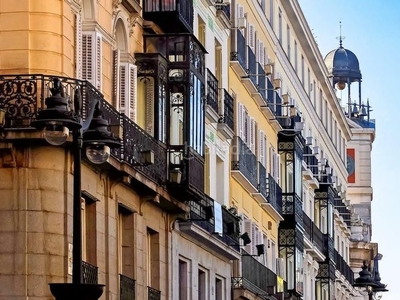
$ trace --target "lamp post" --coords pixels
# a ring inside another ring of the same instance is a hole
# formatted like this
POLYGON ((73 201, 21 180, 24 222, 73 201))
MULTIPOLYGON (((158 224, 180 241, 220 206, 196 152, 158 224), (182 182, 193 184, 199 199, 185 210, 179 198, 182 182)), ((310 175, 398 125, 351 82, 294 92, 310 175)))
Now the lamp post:
POLYGON ((53 78, 53 88, 50 88, 51 96, 45 99, 46 108, 38 113, 36 121, 32 122, 32 126, 38 129, 43 129, 43 133, 44 137, 49 144, 56 146, 62 145, 68 138, 70 131, 72 131, 72 153, 74 157, 73 194, 73 249, 72 253, 73 261, 72 283, 50 283, 50 290, 57 300, 96 300, 102 295, 103 291, 104 285, 100 284, 92 284, 82 283, 82 235, 81 202, 81 154, 83 146, 85 145, 87 158, 93 163, 98 164, 104 163, 108 158, 110 154, 110 149, 121 145, 119 141, 113 135, 108 129, 108 121, 103 119, 99 107, 99 101, 97 98, 91 99, 90 107, 84 123, 81 114, 82 100, 81 89, 76 87, 74 97, 74 107, 72 111, 68 105, 68 100, 64 95, 62 84, 58 78, 53 78))
POLYGON ((372 289, 378 285, 374 282, 373 276, 372 278, 370 271, 368 270, 368 266, 366 261, 363 261, 363 264, 362 269, 359 273, 359 277, 355 279, 355 283, 352 285, 355 287, 361 287, 366 288, 367 292, 368 292, 369 300, 373 300, 373 294, 372 289))

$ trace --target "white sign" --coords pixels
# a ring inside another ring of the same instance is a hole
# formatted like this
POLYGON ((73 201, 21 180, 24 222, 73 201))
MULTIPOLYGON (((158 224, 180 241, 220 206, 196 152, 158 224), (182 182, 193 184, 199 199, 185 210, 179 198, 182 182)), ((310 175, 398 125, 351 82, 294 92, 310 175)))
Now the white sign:
POLYGON ((223 231, 223 224, 222 213, 222 209, 221 204, 216 201, 214 201, 214 213, 215 229, 215 233, 217 233, 221 235, 222 237, 223 231))

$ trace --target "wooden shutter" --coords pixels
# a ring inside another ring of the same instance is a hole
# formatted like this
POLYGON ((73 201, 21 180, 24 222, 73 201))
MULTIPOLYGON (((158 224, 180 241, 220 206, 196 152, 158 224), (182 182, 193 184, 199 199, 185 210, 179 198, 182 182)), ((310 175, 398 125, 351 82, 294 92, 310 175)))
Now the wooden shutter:
POLYGON ((75 20, 74 24, 75 30, 75 75, 77 79, 82 79, 82 56, 83 52, 82 45, 83 40, 82 37, 82 19, 80 13, 76 13, 75 16, 75 20))
POLYGON ((119 96, 120 112, 128 116, 131 120, 136 121, 136 107, 137 73, 137 66, 127 63, 120 63, 119 72, 119 76, 120 80, 119 85, 119 96))
MULTIPOLYGON (((245 219, 244 222, 244 232, 247 232, 251 240, 252 236, 252 221, 248 219, 245 219)), ((252 242, 250 243, 244 247, 244 249, 247 253, 252 254, 252 242)))
POLYGON ((83 32, 82 35, 82 79, 87 80, 93 84, 97 89, 101 90, 102 72, 102 39, 100 34, 96 32, 83 32))
POLYGON ((264 132, 261 130, 257 131, 259 132, 258 152, 258 157, 259 161, 263 166, 264 164, 264 145, 264 132))
POLYGON ((82 36, 82 79, 87 80, 93 84, 93 33, 83 33, 82 36))
POLYGON ((119 101, 120 99, 120 86, 119 88, 120 80, 120 50, 115 50, 113 53, 113 103, 114 107, 118 108, 120 105, 119 101))
POLYGON ((254 52, 255 40, 255 29, 253 24, 249 24, 248 36, 247 38, 248 46, 250 46, 254 52))
POLYGON ((255 154, 256 134, 256 123, 254 118, 250 117, 249 118, 249 147, 251 151, 255 154))

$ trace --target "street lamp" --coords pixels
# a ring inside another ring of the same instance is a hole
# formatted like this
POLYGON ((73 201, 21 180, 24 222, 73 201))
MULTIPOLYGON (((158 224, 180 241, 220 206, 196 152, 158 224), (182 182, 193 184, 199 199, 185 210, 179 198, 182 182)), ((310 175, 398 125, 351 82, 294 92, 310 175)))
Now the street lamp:
POLYGON ((366 288, 367 292, 368 292, 369 300, 373 300, 373 296, 374 290, 375 289, 379 287, 379 285, 375 282, 374 277, 372 277, 370 272, 368 269, 367 262, 363 260, 363 264, 362 269, 359 273, 359 277, 355 279, 355 283, 352 285, 355 287, 359 287, 366 288))
POLYGON ((120 147, 121 143, 118 140, 108 129, 108 121, 104 120, 99 109, 99 99, 96 98, 87 100, 90 107, 85 121, 82 120, 82 91, 79 87, 75 89, 74 100, 74 107, 72 111, 68 104, 68 100, 65 96, 61 81, 57 78, 54 78, 52 88, 50 88, 51 96, 45 99, 46 108, 38 113, 36 120, 32 122, 32 126, 43 131, 43 135, 46 141, 50 144, 56 146, 62 145, 68 138, 71 131, 73 136, 72 149, 74 160, 73 195, 73 266, 72 283, 50 283, 50 290, 57 300, 96 300, 102 295, 103 291, 104 285, 100 284, 92 284, 82 283, 82 238, 81 195, 81 153, 83 144, 86 148, 87 159, 96 164, 104 163, 108 158, 110 154, 110 148, 120 147))

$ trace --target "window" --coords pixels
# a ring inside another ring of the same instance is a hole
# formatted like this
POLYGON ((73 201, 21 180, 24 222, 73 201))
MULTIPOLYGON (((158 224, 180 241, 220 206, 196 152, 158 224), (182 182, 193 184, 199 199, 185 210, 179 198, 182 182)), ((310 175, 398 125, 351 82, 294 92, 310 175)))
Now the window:
POLYGON ((187 300, 189 299, 188 296, 189 287, 188 282, 188 265, 186 261, 180 260, 179 261, 179 283, 178 281, 179 287, 179 300, 187 300))
POLYGON ((204 174, 204 192, 208 195, 210 195, 210 151, 209 149, 206 145, 205 148, 205 153, 204 174))
POLYGON ((206 295, 207 287, 206 288, 207 280, 206 272, 199 268, 198 271, 198 300, 205 300, 207 299, 206 295))
POLYGON ((287 56, 289 60, 290 62, 291 60, 291 39, 290 28, 288 24, 287 26, 287 56))
POLYGON ((216 277, 215 280, 215 300, 223 300, 224 298, 224 280, 221 278, 216 277))
POLYGON ((205 46, 206 36, 206 25, 202 18, 199 15, 198 18, 198 39, 200 43, 204 46, 205 46))
POLYGON ((127 209, 123 206, 119 205, 118 210, 118 247, 119 251, 118 255, 119 259, 119 272, 124 275, 133 278, 134 272, 134 261, 135 263, 134 254, 134 216, 133 212, 127 209))
POLYGON ((96 202, 89 198, 81 198, 81 205, 82 227, 82 260, 83 260, 91 264, 96 265, 96 256, 97 258, 96 251, 97 247, 96 242, 97 237, 96 222, 96 202))
POLYGON ((160 281, 160 248, 159 233, 147 227, 147 271, 148 279, 147 277, 148 286, 159 290, 160 284, 159 279, 160 281))
POLYGON ((266 11, 266 2, 265 4, 266 0, 261 0, 261 1, 260 5, 262 10, 263 10, 264 14, 266 11))
POLYGON ((222 47, 218 40, 215 40, 215 76, 217 79, 220 84, 222 81, 222 47))
POLYGON ((279 8, 278 23, 278 38, 280 43, 282 43, 282 33, 283 35, 282 30, 283 30, 282 27, 282 13, 280 9, 279 8))
POLYGON ((314 79, 312 88, 313 94, 313 105, 315 109, 316 106, 316 89, 317 91, 316 86, 316 82, 314 79))
POLYGON ((294 46, 294 65, 295 71, 298 75, 298 48, 297 41, 295 41, 294 46))
POLYGON ((311 92, 312 88, 311 81, 310 70, 308 67, 307 74, 307 78, 308 92, 308 96, 311 97, 311 92))
POLYGON ((302 56, 301 54, 301 81, 303 85, 304 88, 305 81, 305 77, 303 76, 305 76, 304 72, 305 74, 304 58, 303 54, 302 56))
POLYGON ((270 6, 270 13, 269 20, 272 30, 274 27, 274 1, 276 0, 269 0, 270 6))

